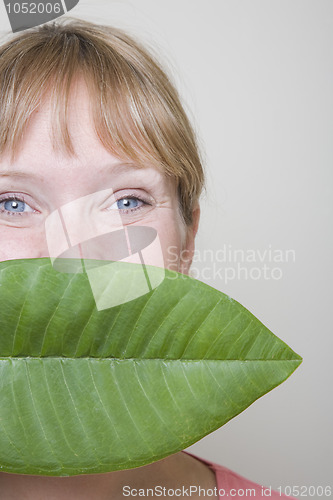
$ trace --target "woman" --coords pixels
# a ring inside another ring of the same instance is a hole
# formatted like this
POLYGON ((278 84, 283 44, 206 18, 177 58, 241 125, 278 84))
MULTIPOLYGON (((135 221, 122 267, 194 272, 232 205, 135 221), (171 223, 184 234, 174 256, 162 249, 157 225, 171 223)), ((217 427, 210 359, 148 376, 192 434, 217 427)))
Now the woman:
MULTIPOLYGON (((23 32, 0 48, 1 115, 0 132, 0 260, 57 256, 57 235, 49 224, 50 216, 60 209, 71 206, 70 229, 78 243, 102 233, 105 227, 148 226, 157 230, 159 245, 152 248, 147 263, 174 269, 182 273, 188 273, 194 250, 194 242, 199 220, 199 198, 203 185, 203 171, 194 134, 174 88, 155 60, 136 42, 119 30, 79 21, 66 21, 23 32), (174 260, 175 248, 179 260, 174 260)), ((57 478, 0 473, 1 499, 107 499, 140 494, 139 490, 160 486, 179 492, 178 496, 200 497, 199 487, 213 498, 225 496, 266 498, 263 488, 221 467, 181 452, 149 465, 125 471, 57 478)), ((277 493, 271 492, 270 498, 281 498, 277 493)))

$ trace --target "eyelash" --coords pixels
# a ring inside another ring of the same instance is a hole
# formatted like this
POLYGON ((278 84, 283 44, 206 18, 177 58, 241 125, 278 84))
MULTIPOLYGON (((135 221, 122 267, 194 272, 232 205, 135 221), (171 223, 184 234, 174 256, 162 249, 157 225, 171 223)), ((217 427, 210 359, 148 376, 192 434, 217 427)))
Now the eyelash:
MULTIPOLYGON (((8 201, 16 201, 28 204, 22 195, 10 195, 8 196, 0 197, 0 205, 8 201)), ((21 216, 21 217, 26 215, 26 212, 10 212, 4 209, 0 208, 0 213, 3 213, 10 216, 21 216)), ((28 213, 32 213, 34 212, 30 212, 28 213)))
POLYGON ((137 200, 143 204, 137 207, 126 209, 118 209, 122 214, 126 214, 133 213, 134 211, 142 209, 143 206, 145 205, 149 206, 152 204, 147 201, 135 195, 125 195, 117 199, 115 203, 117 203, 122 200, 127 199, 133 199, 137 200))
MULTIPOLYGON (((124 195, 115 201, 115 204, 124 199, 134 199, 144 204, 133 208, 123 209, 117 209, 123 214, 129 214, 141 209, 145 205, 149 206, 152 204, 147 201, 137 196, 133 195, 124 195)), ((23 195, 12 195, 8 196, 0 197, 0 204, 10 201, 16 201, 24 203, 27 203, 23 195)), ((0 208, 0 212, 10 216, 22 216, 26 215, 26 212, 10 212, 4 209, 0 208)), ((29 212, 30 214, 33 212, 29 212)))

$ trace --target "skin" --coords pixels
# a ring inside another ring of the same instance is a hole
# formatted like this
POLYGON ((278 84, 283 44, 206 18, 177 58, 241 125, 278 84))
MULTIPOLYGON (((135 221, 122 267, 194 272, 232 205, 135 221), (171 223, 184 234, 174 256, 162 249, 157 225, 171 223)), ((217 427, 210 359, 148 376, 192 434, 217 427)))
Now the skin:
MULTIPOLYGON (((183 273, 188 273, 194 250, 194 241, 199 219, 199 206, 194 207, 193 216, 193 226, 185 227, 179 213, 176 186, 159 171, 150 166, 140 169, 130 162, 126 163, 112 155, 104 148, 95 134, 89 112, 89 97, 85 86, 79 79, 73 88, 68 114, 69 128, 76 154, 74 158, 52 148, 50 107, 47 100, 32 116, 23 139, 15 162, 11 163, 9 153, 0 158, 0 260, 44 257, 59 254, 57 225, 48 224, 50 215, 60 209, 64 210, 66 227, 74 243, 124 227, 135 226, 149 226, 157 231, 158 239, 146 251, 144 262, 174 269, 183 273), (47 238, 45 228, 47 224, 49 228, 47 238)), ((151 488, 157 485, 173 488, 194 485, 213 489, 216 485, 214 473, 203 463, 183 453, 178 453, 158 462, 137 469, 101 474, 84 475, 60 478, 0 473, 0 490, 2 500, 60 500, 123 499, 122 489, 125 484, 133 488, 151 488)), ((96 258, 108 258, 107 254, 96 245, 96 258)))

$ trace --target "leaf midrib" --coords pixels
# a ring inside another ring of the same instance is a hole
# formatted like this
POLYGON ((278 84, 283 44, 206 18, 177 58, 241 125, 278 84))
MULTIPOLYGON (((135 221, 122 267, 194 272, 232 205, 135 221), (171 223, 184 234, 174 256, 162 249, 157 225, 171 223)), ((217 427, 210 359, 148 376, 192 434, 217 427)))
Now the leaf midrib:
POLYGON ((103 361, 111 361, 109 360, 118 361, 160 361, 164 363, 177 361, 186 362, 196 362, 200 363, 202 362, 217 361, 224 362, 228 361, 237 362, 242 362, 249 361, 254 362, 263 361, 268 362, 297 361, 302 362, 301 358, 280 359, 258 358, 233 359, 223 358, 171 358, 167 359, 162 357, 160 358, 155 357, 153 358, 140 358, 100 357, 85 356, 81 357, 59 356, 0 356, 0 361, 17 360, 39 360, 56 359, 77 361, 78 360, 103 361))

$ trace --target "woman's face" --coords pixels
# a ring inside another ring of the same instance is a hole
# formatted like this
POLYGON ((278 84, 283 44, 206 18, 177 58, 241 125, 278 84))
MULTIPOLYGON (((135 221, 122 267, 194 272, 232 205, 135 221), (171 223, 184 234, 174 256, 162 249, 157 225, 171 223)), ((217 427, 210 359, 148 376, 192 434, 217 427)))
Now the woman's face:
POLYGON ((119 260, 132 253, 134 261, 138 254, 134 255, 138 248, 146 247, 142 253, 145 263, 169 268, 184 273, 188 273, 194 246, 194 240, 200 209, 195 210, 193 228, 184 228, 179 212, 177 194, 174 183, 153 167, 138 168, 131 162, 123 162, 108 152, 102 145, 94 131, 89 112, 89 99, 85 85, 78 81, 69 104, 68 124, 76 155, 71 157, 64 153, 53 151, 51 139, 51 111, 48 101, 35 112, 28 126, 15 162, 10 162, 9 154, 4 155, 0 160, 0 260, 46 257, 56 257, 70 248, 80 248, 81 257, 114 260, 111 246, 121 245, 119 239, 100 239, 99 235, 115 234, 115 231, 140 225, 142 229, 126 233, 126 248, 117 253, 119 260), (80 242, 94 241, 86 255, 82 255, 80 242))

